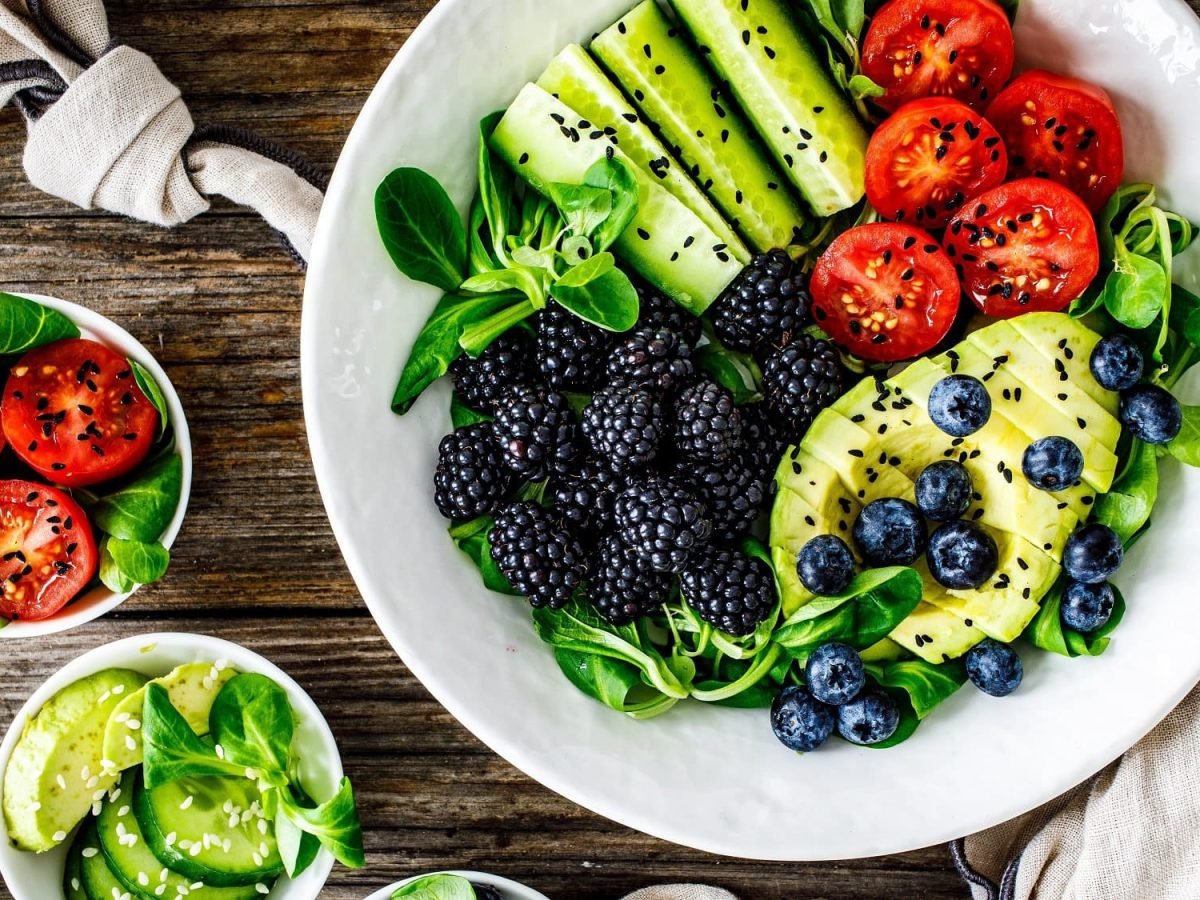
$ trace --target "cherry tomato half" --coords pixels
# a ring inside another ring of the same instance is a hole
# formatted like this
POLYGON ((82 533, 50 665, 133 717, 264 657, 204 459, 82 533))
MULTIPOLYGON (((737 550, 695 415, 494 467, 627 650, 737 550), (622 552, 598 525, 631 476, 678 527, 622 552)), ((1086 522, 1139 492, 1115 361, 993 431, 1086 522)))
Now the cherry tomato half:
POLYGON ((908 101, 929 96, 950 96, 980 109, 997 95, 1012 73, 1015 51, 1013 34, 1007 15, 994 0, 890 0, 874 15, 863 45, 862 71, 887 92, 875 101, 887 109, 895 110, 908 101))
POLYGON ((817 263, 811 281, 814 315, 818 326, 849 351, 862 359, 878 362, 893 362, 908 359, 929 351, 945 337, 954 322, 960 303, 960 286, 951 260, 930 234, 912 226, 889 223, 874 223, 853 228, 836 238, 817 263))
POLYGON ((1122 183, 1125 166, 1122 129, 1110 96, 1103 89, 1079 79, 1033 70, 1024 73, 998 96, 987 114, 1004 139, 1009 151, 1010 178, 1041 177, 1066 185, 1082 198, 1093 212, 1101 210, 1122 183))
POLYGON ((38 620, 55 614, 89 584, 97 569, 97 548, 91 525, 81 507, 65 492, 43 484, 17 480, 0 481, 0 578, 4 587, 0 591, 0 614, 9 619, 38 620))
POLYGON ((961 102, 953 99, 927 98, 904 105, 878 128, 869 144, 866 160, 866 192, 872 206, 885 218, 911 222, 930 229, 940 228, 969 200, 1004 181, 1008 165, 1007 154, 999 134, 988 121, 961 102))
POLYGON ((18 456, 35 471, 56 483, 71 486, 86 486, 112 479, 129 472, 146 457, 156 436, 159 414, 137 384, 127 360, 102 344, 86 339, 68 339, 33 349, 17 362, 6 384, 0 406, 4 434, 18 456))
POLYGON ((1062 185, 1041 179, 1022 179, 984 193, 952 220, 945 234, 946 250, 956 265, 966 294, 987 316, 1006 318, 1033 311, 1060 311, 1081 295, 1098 273, 1100 256, 1097 233, 1092 215, 1082 200, 1062 185))

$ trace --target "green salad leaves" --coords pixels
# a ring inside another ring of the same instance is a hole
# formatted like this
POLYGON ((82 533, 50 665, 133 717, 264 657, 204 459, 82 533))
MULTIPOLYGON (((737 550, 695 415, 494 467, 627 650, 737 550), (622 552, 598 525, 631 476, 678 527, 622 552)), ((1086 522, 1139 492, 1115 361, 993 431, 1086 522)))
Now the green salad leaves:
POLYGON ((31 299, 0 292, 0 355, 16 355, 58 340, 80 337, 80 330, 71 320, 61 313, 31 299))
POLYGON ((469 880, 460 876, 448 874, 434 874, 417 879, 391 893, 391 900, 476 900, 477 894, 469 880))

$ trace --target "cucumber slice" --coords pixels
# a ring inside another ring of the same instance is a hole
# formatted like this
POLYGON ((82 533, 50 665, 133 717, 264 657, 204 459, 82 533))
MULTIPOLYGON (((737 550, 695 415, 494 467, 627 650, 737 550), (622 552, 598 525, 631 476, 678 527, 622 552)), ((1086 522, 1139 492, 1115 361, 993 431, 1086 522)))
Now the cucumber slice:
POLYGON ((729 253, 744 264, 749 262, 751 255, 735 231, 687 173, 682 169, 617 87, 579 45, 569 45, 550 64, 537 81, 538 85, 576 111, 591 124, 592 130, 606 132, 629 159, 645 173, 657 179, 662 186, 698 216, 729 248, 729 253))
MULTIPOLYGON (((79 830, 68 852, 64 873, 63 887, 65 900, 88 900, 88 896, 84 888, 82 879, 83 851, 87 834, 91 828, 91 819, 88 823, 79 830)), ((93 841, 91 845, 93 850, 98 849, 94 841, 94 831, 92 831, 93 841)))
MULTIPOLYGON (((127 896, 126 888, 117 878, 108 865, 105 856, 100 850, 96 821, 90 818, 80 830, 78 842, 80 849, 80 878, 83 894, 89 900, 111 900, 127 896)), ((73 900, 72 894, 66 895, 73 900)))
POLYGON ((743 268, 726 245, 697 215, 638 167, 605 134, 579 129, 578 122, 588 120, 535 84, 529 84, 521 92, 498 125, 491 138, 491 145, 534 189, 544 193, 551 182, 580 184, 591 166, 608 153, 628 164, 638 179, 640 193, 638 214, 615 245, 615 251, 650 281, 690 311, 700 314, 715 300, 743 268))
POLYGON ((185 876, 213 886, 238 886, 269 882, 283 872, 283 866, 270 823, 262 814, 262 797, 254 782, 246 779, 207 778, 183 779, 148 791, 140 778, 135 787, 133 799, 134 813, 152 853, 164 865, 185 876), (205 835, 221 836, 221 843, 204 841, 205 835))
POLYGON ((833 84, 781 0, 759 0, 738 3, 731 0, 671 0, 674 8, 733 92, 784 170, 818 215, 826 216, 855 204, 863 197, 867 133, 840 91, 833 84))
POLYGON ((748 123, 737 109, 736 102, 697 57, 687 39, 675 28, 655 0, 646 0, 592 41, 590 49, 633 98, 644 117, 653 122, 692 175, 758 253, 797 242, 806 215, 781 172, 773 164, 748 123))
MULTIPOLYGON (((139 900, 158 900, 162 898, 186 897, 190 900, 256 900, 262 895, 255 885, 232 887, 209 886, 198 879, 187 877, 163 865, 150 849, 132 807, 132 800, 141 777, 140 769, 126 772, 121 784, 121 792, 117 800, 106 802, 96 822, 101 855, 117 881, 130 896, 139 900)), ((103 900, 110 900, 114 895, 110 892, 103 900)))

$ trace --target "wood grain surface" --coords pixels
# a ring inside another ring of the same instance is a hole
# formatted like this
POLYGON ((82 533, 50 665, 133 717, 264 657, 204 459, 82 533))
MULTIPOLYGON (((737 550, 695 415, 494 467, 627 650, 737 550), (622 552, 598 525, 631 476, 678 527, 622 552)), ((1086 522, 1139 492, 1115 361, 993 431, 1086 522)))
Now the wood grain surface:
MULTIPOLYGON (((337 867, 322 897, 355 900, 402 877, 445 867, 487 870, 525 882, 556 900, 615 898, 644 885, 691 879, 725 886, 747 900, 946 900, 968 896, 942 846, 891 857, 820 865, 778 865, 719 858, 658 841, 597 817, 539 786, 481 745, 436 703, 394 655, 361 602, 327 524, 308 457, 300 397, 299 328, 303 279, 264 223, 227 205, 171 232, 76 208, 30 189, 20 168, 25 128, 12 109, 0 113, 0 289, 46 293, 74 300, 113 318, 155 351, 180 392, 191 425, 197 465, 191 505, 166 583, 140 592, 115 614, 66 635, 3 645, 0 729, 41 681, 83 651, 123 636, 161 630, 205 632, 237 641, 271 658, 309 690, 336 732, 347 771, 358 788, 370 865, 359 873, 337 867)), ((114 35, 149 54, 182 90, 197 121, 243 126, 295 147, 328 172, 374 81, 435 0, 109 0, 114 35)))

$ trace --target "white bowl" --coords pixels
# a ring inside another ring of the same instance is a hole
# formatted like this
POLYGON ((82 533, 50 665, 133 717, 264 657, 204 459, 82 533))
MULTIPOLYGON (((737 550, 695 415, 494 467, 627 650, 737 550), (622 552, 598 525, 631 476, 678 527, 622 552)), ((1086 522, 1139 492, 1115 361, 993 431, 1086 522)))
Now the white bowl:
MULTIPOLYGON (((473 883, 493 887, 502 892, 504 900, 549 900, 544 895, 523 885, 501 877, 478 872, 454 870, 446 872, 432 873, 427 874, 446 874, 457 875, 468 879, 473 883)), ((389 900, 393 892, 406 885, 423 877, 428 877, 423 875, 403 880, 370 895, 366 900, 389 900)))
MULTIPOLYGON (((310 793, 322 801, 333 795, 343 774, 341 760, 333 734, 316 704, 290 676, 261 656, 237 644, 205 635, 174 633, 151 633, 123 639, 94 648, 63 667, 37 690, 17 713, 0 747, 0 791, 4 771, 26 723, 54 694, 76 680, 110 667, 129 668, 154 678, 165 674, 180 664, 226 659, 239 672, 254 672, 271 678, 285 690, 300 722, 296 734, 301 780, 310 793)), ((5 823, 0 815, 0 872, 15 900, 44 900, 61 895, 64 866, 70 839, 49 853, 35 854, 16 850, 9 842, 5 823)), ((297 879, 280 878, 266 900, 316 900, 333 867, 333 857, 323 848, 310 868, 297 879)))
MULTIPOLYGON (((575 691, 533 632, 525 604, 485 593, 477 573, 453 546, 430 497, 438 440, 450 428, 445 384, 431 391, 406 418, 394 417, 388 409, 397 374, 438 292, 408 282, 394 269, 376 233, 372 194, 394 166, 421 166, 436 175, 464 208, 474 190, 477 119, 506 105, 564 44, 587 38, 619 17, 634 0, 442 0, 382 76, 350 137, 327 194, 308 275, 302 334, 303 387, 310 443, 325 504, 349 568, 380 627, 411 670, 453 715, 502 756, 547 786, 596 812, 656 836, 712 852, 763 859, 824 860, 893 853, 941 842, 1012 817, 1080 782, 1123 752, 1164 716, 1200 677, 1193 549, 1200 544, 1200 474, 1166 461, 1154 530, 1131 554, 1121 580, 1131 608, 1107 656, 1072 661, 1029 651, 1024 689, 1003 702, 964 689, 927 721, 912 740, 892 750, 871 752, 838 742, 801 759, 775 741, 765 712, 721 709, 690 702, 649 723, 624 718, 575 691)), ((1021 60, 1094 79, 1113 90, 1126 126, 1131 178, 1158 181, 1175 209, 1200 220, 1200 119, 1190 112, 1200 108, 1200 25, 1181 0, 1023 0, 1017 31, 1021 60)))
MULTIPOLYGON (((160 540, 167 549, 171 547, 182 525, 189 501, 192 476, 192 450, 187 422, 179 396, 164 370, 147 348, 115 322, 75 303, 41 295, 22 294, 27 298, 64 314, 80 328, 83 337, 95 340, 138 362, 153 375, 167 403, 169 420, 175 432, 177 450, 181 456, 183 474, 180 500, 174 515, 160 540)), ((46 619, 33 621, 17 620, 0 628, 0 640, 35 637, 67 631, 93 620, 112 611, 136 592, 140 585, 125 593, 115 593, 103 585, 98 585, 72 601, 56 614, 46 619)))

